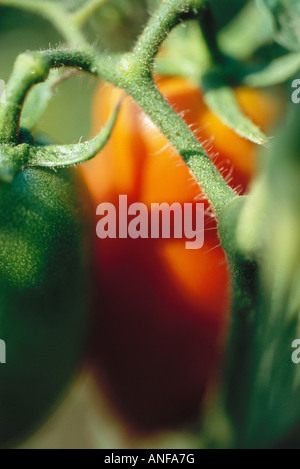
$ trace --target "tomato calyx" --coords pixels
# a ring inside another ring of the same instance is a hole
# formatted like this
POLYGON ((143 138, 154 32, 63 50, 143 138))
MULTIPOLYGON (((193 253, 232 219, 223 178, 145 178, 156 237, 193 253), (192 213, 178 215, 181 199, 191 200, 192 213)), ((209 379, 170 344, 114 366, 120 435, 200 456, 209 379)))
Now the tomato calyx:
POLYGON ((0 145, 0 181, 6 183, 12 182, 17 172, 25 166, 28 160, 29 146, 26 142, 15 147, 5 144, 0 145))

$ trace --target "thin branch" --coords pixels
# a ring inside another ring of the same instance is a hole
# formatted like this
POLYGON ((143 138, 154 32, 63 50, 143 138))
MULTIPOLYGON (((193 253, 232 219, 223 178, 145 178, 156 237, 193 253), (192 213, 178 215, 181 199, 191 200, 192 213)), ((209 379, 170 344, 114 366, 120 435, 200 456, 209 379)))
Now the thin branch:
POLYGON ((0 107, 0 143, 13 144, 17 144, 18 138, 20 117, 25 98, 28 92, 33 85, 44 81, 48 75, 50 69, 46 58, 37 53, 22 53, 17 59, 11 76, 6 88, 6 102, 0 107))
POLYGON ((106 0, 90 0, 86 2, 85 2, 81 8, 80 8, 72 14, 71 19, 72 23, 78 27, 79 27, 83 26, 86 21, 103 5, 108 1, 106 0))

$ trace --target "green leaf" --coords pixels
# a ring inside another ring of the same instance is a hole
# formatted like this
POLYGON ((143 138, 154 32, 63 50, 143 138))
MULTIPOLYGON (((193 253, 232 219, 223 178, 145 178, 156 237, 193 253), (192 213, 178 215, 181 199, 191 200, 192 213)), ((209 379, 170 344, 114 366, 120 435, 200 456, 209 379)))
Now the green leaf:
POLYGON ((269 17, 272 23, 274 32, 274 39, 280 44, 286 48, 293 51, 300 51, 300 4, 299 0, 257 0, 257 5, 263 9, 269 17))
POLYGON ((236 99, 234 92, 231 87, 224 84, 220 76, 216 73, 212 72, 205 75, 202 80, 202 84, 204 91, 204 99, 208 107, 220 118, 222 122, 233 130, 239 135, 255 143, 262 145, 268 143, 268 138, 242 111, 236 99))

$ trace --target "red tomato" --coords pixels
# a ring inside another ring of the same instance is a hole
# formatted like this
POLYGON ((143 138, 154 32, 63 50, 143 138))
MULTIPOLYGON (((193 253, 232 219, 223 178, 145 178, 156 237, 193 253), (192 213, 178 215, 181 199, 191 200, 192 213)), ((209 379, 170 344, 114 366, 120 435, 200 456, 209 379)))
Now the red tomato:
MULTIPOLYGON (((96 320, 94 328, 94 369, 101 386, 105 385, 113 401, 131 424, 142 430, 153 430, 181 425, 197 418, 205 395, 217 376, 224 342, 229 305, 229 276, 224 254, 219 245, 214 218, 206 214, 205 244, 202 249, 190 251, 185 248, 185 240, 117 239, 96 240, 96 320)), ((119 194, 128 195, 128 203, 143 202, 149 207, 151 203, 195 202, 202 199, 201 190, 180 157, 149 119, 128 96, 124 102, 110 141, 100 155, 83 167, 96 207, 103 202, 111 202, 117 205, 119 194)), ((197 130, 197 136, 201 142, 208 140, 206 147, 209 154, 216 158, 216 164, 226 173, 232 172, 232 186, 245 188, 253 173, 256 147, 225 127, 204 105, 201 91, 192 83, 182 78, 159 78, 159 88, 177 112, 184 112, 185 122, 197 130)), ((237 90, 237 96, 244 110, 258 124, 266 130, 277 110, 272 100, 260 92, 242 88, 237 90)), ((95 133, 107 121, 120 97, 121 91, 107 84, 97 89, 93 114, 95 133)))

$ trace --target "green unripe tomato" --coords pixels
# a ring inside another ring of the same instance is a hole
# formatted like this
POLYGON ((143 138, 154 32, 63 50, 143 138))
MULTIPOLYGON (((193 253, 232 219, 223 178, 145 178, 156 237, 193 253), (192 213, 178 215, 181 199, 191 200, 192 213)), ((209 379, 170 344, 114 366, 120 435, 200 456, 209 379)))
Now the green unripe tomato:
POLYGON ((89 249, 91 245, 89 238, 92 232, 89 225, 91 218, 89 196, 77 169, 54 170, 38 168, 28 168, 18 172, 12 183, 0 182, 0 339, 6 343, 6 364, 0 364, 0 447, 6 447, 17 443, 42 422, 66 386, 80 362, 83 355, 88 321, 89 249))

